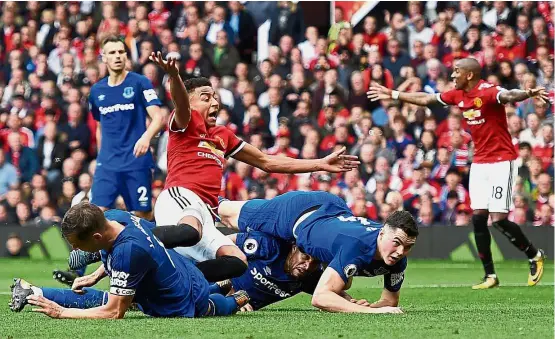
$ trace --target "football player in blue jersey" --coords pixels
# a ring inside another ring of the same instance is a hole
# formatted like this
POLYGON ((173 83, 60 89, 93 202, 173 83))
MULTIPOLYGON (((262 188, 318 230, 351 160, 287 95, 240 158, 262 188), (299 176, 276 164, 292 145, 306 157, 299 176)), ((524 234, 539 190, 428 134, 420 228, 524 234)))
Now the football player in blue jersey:
POLYGON ((413 246, 418 235, 418 230, 415 220, 408 212, 398 211, 391 214, 383 225, 359 217, 355 217, 344 201, 338 197, 325 192, 290 192, 270 200, 257 199, 245 202, 221 201, 218 211, 224 225, 241 232, 258 231, 297 245, 302 251, 327 265, 317 285, 312 298, 312 303, 315 307, 332 312, 385 313, 403 313, 398 306, 401 287, 407 262, 406 256, 413 246), (352 302, 344 293, 350 286, 354 275, 363 276, 371 276, 384 275, 384 287, 380 300, 372 304, 352 302))
POLYGON ((297 246, 275 238, 261 232, 251 231, 234 234, 228 236, 246 255, 248 263, 248 269, 242 276, 211 285, 210 293, 220 293, 224 295, 232 294, 236 291, 243 290, 249 295, 250 303, 243 306, 242 311, 248 311, 257 310, 268 305, 293 296, 303 291, 310 293, 310 277, 319 276, 320 272, 320 263, 312 257, 302 252, 297 246))
POLYGON ((91 193, 92 198, 91 202, 105 210, 112 208, 118 195, 122 195, 127 210, 144 219, 152 220, 151 191, 153 160, 150 150, 150 141, 165 127, 160 109, 161 103, 149 79, 142 75, 126 70, 127 52, 123 41, 114 35, 105 39, 102 44, 102 61, 106 64, 109 76, 102 79, 92 86, 89 97, 89 105, 93 116, 98 122, 96 135, 99 149, 91 193), (147 117, 151 119, 150 126, 146 127, 147 117))
POLYGON ((89 252, 101 251, 103 265, 95 272, 91 286, 106 276, 110 276, 110 288, 108 294, 94 290, 88 290, 83 297, 69 290, 42 288, 36 287, 21 279, 15 279, 10 307, 14 311, 21 311, 26 304, 37 306, 35 310, 54 318, 87 318, 91 319, 122 318, 132 303, 136 303, 141 311, 153 317, 199 317, 213 315, 231 315, 248 302, 248 295, 243 291, 237 292, 234 296, 226 297, 219 294, 209 295, 209 284, 193 263, 173 250, 166 249, 152 233, 153 224, 124 211, 114 210, 103 213, 100 208, 87 202, 83 202, 71 208, 66 214, 61 225, 63 235, 73 247, 89 252))

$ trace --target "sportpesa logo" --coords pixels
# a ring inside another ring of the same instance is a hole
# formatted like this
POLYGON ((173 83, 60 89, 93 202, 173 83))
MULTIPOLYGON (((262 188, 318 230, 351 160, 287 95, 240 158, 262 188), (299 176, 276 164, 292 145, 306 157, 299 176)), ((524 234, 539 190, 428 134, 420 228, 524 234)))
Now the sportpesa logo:
POLYGON ((282 298, 287 298, 291 296, 291 294, 286 291, 281 290, 277 285, 268 279, 266 278, 254 267, 250 272, 255 280, 257 280, 262 286, 266 287, 269 291, 282 298))
POLYGON ((131 104, 118 104, 106 107, 99 107, 99 110, 102 115, 107 115, 105 114, 112 113, 122 111, 134 110, 135 108, 134 103, 129 103, 131 104))

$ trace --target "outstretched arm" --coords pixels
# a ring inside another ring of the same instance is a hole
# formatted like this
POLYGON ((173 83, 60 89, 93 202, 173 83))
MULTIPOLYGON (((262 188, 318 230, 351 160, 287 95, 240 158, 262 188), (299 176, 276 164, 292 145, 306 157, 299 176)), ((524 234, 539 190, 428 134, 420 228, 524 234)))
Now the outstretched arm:
POLYGON ((369 307, 365 301, 360 304, 346 299, 343 291, 345 288, 345 283, 339 274, 332 268, 328 266, 322 275, 314 292, 312 299, 312 305, 320 309, 330 312, 359 313, 403 313, 398 307, 385 307, 377 308, 369 307))
POLYGON ((189 99, 189 95, 179 74, 175 59, 171 59, 167 61, 163 59, 160 52, 154 53, 148 58, 162 68, 169 76, 170 88, 170 92, 175 109, 174 121, 178 129, 186 129, 191 117, 191 112, 189 99))
POLYGON ((296 159, 285 157, 268 155, 262 152, 258 149, 250 144, 246 144, 237 154, 233 156, 236 159, 263 170, 267 172, 280 173, 306 173, 318 171, 339 172, 345 172, 357 167, 360 163, 357 156, 345 155, 346 148, 345 147, 338 151, 333 153, 322 159, 296 159))
POLYGON ((107 304, 97 307, 87 309, 65 308, 54 302, 42 296, 36 295, 30 295, 27 299, 30 304, 38 307, 32 311, 43 313, 53 318, 68 319, 119 319, 123 318, 127 310, 131 305, 134 296, 122 296, 111 294, 109 294, 107 304))
POLYGON ((391 99, 398 100, 421 106, 427 106, 438 102, 436 94, 430 94, 422 92, 413 93, 401 92, 389 89, 385 87, 378 84, 373 84, 369 89, 367 93, 367 97, 372 101, 382 100, 387 99, 391 99))
POLYGON ((516 89, 503 91, 499 93, 499 101, 501 104, 514 103, 522 101, 529 98, 535 97, 547 103, 549 99, 546 91, 544 87, 539 87, 534 89, 522 90, 516 89))
POLYGON ((385 307, 396 307, 398 306, 400 293, 399 291, 395 292, 392 292, 384 288, 381 295, 380 299, 377 302, 370 304, 370 307, 376 308, 385 307))

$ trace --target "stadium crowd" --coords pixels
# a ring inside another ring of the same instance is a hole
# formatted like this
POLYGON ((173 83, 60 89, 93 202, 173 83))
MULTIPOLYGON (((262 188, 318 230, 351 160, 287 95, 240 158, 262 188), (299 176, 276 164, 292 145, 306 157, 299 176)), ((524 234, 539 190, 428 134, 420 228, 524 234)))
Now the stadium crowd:
MULTIPOLYGON (((553 161, 553 48, 555 7, 549 2, 410 2, 399 12, 370 13, 355 29, 344 19, 343 10, 335 8, 335 22, 327 32, 305 26, 303 9, 295 2, 135 2, 7 2, 1 6, 0 83, 0 224, 37 225, 58 222, 74 201, 88 198, 96 165, 96 124, 88 109, 87 97, 92 84, 107 75, 99 56, 99 43, 108 34, 120 35, 129 49, 129 69, 143 74, 151 80, 167 114, 173 109, 166 78, 147 58, 155 50, 178 60, 183 78, 207 76, 220 96, 221 106, 217 121, 268 154, 310 159, 324 156, 343 146, 361 159, 360 169, 343 174, 311 173, 304 175, 268 174, 242 163, 230 161, 222 185, 222 195, 235 200, 270 198, 291 190, 326 190, 344 198, 356 215, 383 221, 393 210, 404 209, 413 213, 422 227, 434 224, 463 226, 470 223, 471 212, 468 193, 468 173, 474 150, 463 114, 457 107, 420 107, 389 100, 370 102, 365 93, 372 81, 402 91, 442 92, 451 89, 450 71, 456 59, 473 55, 483 66, 483 78, 507 89, 544 86, 550 90, 551 105, 531 99, 507 108, 508 125, 518 154, 519 175, 510 219, 519 224, 530 223, 536 226, 554 226, 553 161), (257 28, 270 17, 268 58, 256 63, 257 28)), ((156 161, 153 201, 163 188, 166 166, 167 131, 152 146, 156 161)))

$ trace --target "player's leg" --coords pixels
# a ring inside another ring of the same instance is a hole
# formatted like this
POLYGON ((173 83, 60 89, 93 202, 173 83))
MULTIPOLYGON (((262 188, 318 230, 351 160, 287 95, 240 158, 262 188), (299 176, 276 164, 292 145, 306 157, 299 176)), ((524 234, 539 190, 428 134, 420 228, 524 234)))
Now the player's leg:
POLYGON ((196 252, 193 256, 201 258, 206 258, 206 260, 199 260, 197 267, 204 275, 207 280, 211 282, 221 281, 241 276, 248 269, 246 255, 226 236, 221 233, 216 227, 207 206, 205 206, 204 213, 203 237, 198 245, 189 249, 196 252))
POLYGON ((22 310, 27 303, 26 298, 30 295, 41 295, 48 299, 57 303, 62 307, 77 308, 81 308, 82 309, 96 307, 103 305, 108 301, 108 293, 94 289, 88 288, 84 288, 84 293, 80 294, 76 293, 70 289, 64 288, 49 288, 45 287, 41 288, 33 285, 22 279, 14 279, 14 283, 11 288, 12 290, 12 297, 10 303, 10 307, 13 311, 18 312, 22 310))
POLYGON ((530 271, 528 284, 532 286, 538 283, 543 274, 543 266, 544 256, 543 251, 537 249, 525 235, 519 225, 507 219, 508 213, 513 207, 513 188, 517 177, 516 167, 513 160, 503 162, 492 164, 491 169, 497 175, 491 176, 493 186, 490 205, 490 213, 492 216, 493 226, 506 236, 512 244, 526 255, 530 261, 530 271))
POLYGON ((473 289, 480 289, 489 288, 497 286, 499 282, 496 276, 492 257, 491 244, 491 235, 488 226, 488 222, 489 214, 488 210, 490 187, 488 180, 487 164, 476 164, 472 163, 470 171, 469 186, 469 190, 471 202, 471 207, 473 210, 472 222, 474 230, 474 234, 477 250, 485 272, 485 276, 482 283, 473 286, 473 289))
POLYGON ((118 190, 119 186, 116 172, 110 171, 100 166, 96 168, 91 189, 91 203, 99 207, 103 210, 106 210, 114 207, 115 201, 119 194, 118 190))
POLYGON ((249 298, 247 294, 243 291, 239 291, 228 297, 226 297, 221 294, 211 294, 209 297, 209 310, 206 316, 226 316, 234 314, 245 305, 249 303, 249 298))
POLYGON ((120 182, 121 188, 120 192, 123 198, 128 211, 132 211, 136 216, 149 221, 153 219, 153 215, 151 203, 152 201, 152 172, 150 168, 140 169, 141 170, 122 172, 120 176, 120 182))
MULTIPOLYGON (((191 246, 198 244, 202 237, 202 216, 199 203, 193 204, 190 196, 185 196, 181 190, 176 187, 172 187, 161 192, 157 199, 154 209, 154 215, 157 225, 178 225, 181 230, 182 235, 186 233, 188 239, 187 243, 191 246)), ((157 232, 166 233, 166 231, 159 231, 157 226, 153 231, 158 236, 165 237, 164 234, 157 234, 157 232)), ((165 240, 160 239, 165 244, 165 240)), ((166 235, 171 236, 168 232, 166 235)))

